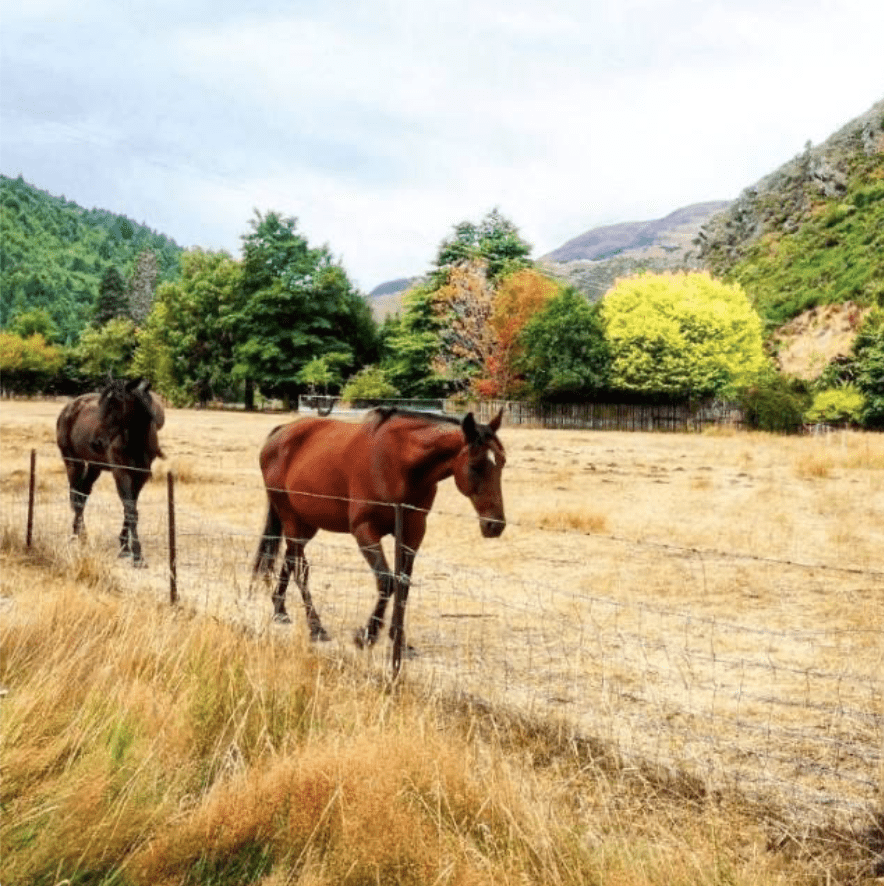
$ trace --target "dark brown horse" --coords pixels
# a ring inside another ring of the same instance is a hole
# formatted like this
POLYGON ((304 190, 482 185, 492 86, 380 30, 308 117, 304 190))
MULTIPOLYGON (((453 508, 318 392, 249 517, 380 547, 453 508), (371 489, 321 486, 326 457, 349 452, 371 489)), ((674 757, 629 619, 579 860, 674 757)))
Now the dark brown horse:
POLYGON ((70 490, 70 502, 74 513, 73 534, 78 536, 83 528, 83 513, 94 483, 103 470, 109 470, 112 474, 125 512, 119 539, 121 557, 131 555, 136 566, 145 565, 137 532, 137 501, 142 488, 151 475, 151 464, 157 456, 163 457, 156 432, 164 425, 164 411, 160 400, 151 392, 148 380, 116 380, 110 377, 101 392, 81 395, 65 405, 57 420, 57 442, 65 463, 70 490))
POLYGON ((394 533, 396 504, 402 505, 402 538, 405 551, 399 580, 404 583, 403 608, 415 557, 425 534, 427 517, 435 499, 438 483, 453 475, 458 490, 469 499, 478 514, 482 536, 496 538, 506 528, 500 478, 505 462, 504 448, 497 436, 502 412, 486 425, 476 422, 471 412, 461 421, 450 417, 383 407, 371 411, 361 425, 324 418, 307 418, 274 429, 260 452, 260 464, 269 502, 267 518, 253 573, 270 576, 283 536, 286 540, 286 552, 273 600, 275 621, 290 622, 285 605, 286 588, 292 573, 300 589, 312 640, 328 639, 308 590, 309 570, 303 547, 320 530, 352 533, 377 580, 378 600, 365 628, 356 634, 357 645, 374 645, 383 622, 387 604, 395 585, 381 545, 381 538, 394 533))

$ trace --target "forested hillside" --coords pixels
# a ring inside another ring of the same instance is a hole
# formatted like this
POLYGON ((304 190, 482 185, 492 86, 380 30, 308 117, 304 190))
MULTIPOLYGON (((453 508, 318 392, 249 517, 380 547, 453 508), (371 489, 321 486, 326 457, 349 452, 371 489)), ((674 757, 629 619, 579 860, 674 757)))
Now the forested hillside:
POLYGON ((742 193, 725 211, 712 218, 701 230, 698 243, 700 259, 716 275, 743 285, 771 331, 812 307, 851 301, 861 306, 884 305, 884 99, 816 147, 808 145, 805 151, 742 193))
POLYGON ((0 181, 0 326, 5 328, 15 315, 35 309, 46 309, 56 325, 61 343, 73 343, 92 318, 102 278, 111 269, 116 269, 124 282, 132 276, 139 256, 147 250, 155 255, 159 282, 177 279, 182 249, 171 239, 125 217, 100 209, 87 210, 74 203, 41 190, 22 180, 1 176, 0 181))

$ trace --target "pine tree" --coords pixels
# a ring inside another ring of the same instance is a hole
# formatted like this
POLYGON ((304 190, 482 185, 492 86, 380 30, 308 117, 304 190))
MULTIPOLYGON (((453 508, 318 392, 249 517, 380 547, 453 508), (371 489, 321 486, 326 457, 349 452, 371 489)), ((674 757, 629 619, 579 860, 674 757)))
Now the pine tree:
POLYGON ((106 270, 101 279, 94 310, 94 322, 96 326, 102 326, 110 320, 117 317, 129 318, 129 301, 126 291, 126 284, 120 272, 114 265, 106 270))

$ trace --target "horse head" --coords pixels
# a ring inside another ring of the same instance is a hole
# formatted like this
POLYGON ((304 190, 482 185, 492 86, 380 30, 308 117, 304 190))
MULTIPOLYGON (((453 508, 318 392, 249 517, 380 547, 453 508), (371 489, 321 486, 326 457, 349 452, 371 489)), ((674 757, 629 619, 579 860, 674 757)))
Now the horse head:
POLYGON ((100 435, 105 446, 117 436, 124 435, 129 428, 140 419, 146 417, 150 422, 155 420, 153 400, 150 391, 150 380, 140 378, 131 380, 114 379, 109 373, 108 379, 99 397, 99 413, 100 435))
POLYGON ((480 518, 480 531, 485 538, 498 538, 506 527, 501 482, 502 471, 506 461, 505 450, 496 433, 501 424, 503 409, 486 425, 477 423, 472 412, 466 415, 461 425, 466 444, 462 454, 455 463, 454 477, 458 490, 469 499, 480 518))

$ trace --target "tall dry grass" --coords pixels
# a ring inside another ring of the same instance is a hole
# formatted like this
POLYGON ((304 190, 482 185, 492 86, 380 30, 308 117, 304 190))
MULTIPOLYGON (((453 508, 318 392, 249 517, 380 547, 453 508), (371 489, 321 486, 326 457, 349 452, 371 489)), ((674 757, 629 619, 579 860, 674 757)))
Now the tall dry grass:
POLYGON ((3 534, 2 638, 2 804, 0 880, 5 886, 32 884, 330 884, 549 884, 742 884, 818 882, 820 863, 771 849, 751 810, 636 772, 575 741, 565 730, 411 687, 407 680, 392 688, 369 669, 324 658, 288 632, 247 633, 210 618, 147 603, 124 592, 86 549, 41 549, 26 557, 12 533, 3 534))

